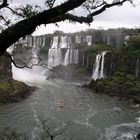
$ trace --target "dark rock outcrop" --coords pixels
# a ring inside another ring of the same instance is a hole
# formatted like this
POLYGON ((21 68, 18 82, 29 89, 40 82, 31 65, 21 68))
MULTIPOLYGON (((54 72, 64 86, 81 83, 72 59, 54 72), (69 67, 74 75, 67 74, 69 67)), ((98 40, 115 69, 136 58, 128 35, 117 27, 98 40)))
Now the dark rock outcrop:
POLYGON ((17 81, 12 79, 12 69, 11 62, 9 58, 5 56, 1 56, 0 59, 0 104, 7 103, 11 103, 20 101, 24 99, 28 96, 31 95, 32 92, 36 89, 35 87, 31 87, 22 82, 17 81))
POLYGON ((0 80, 7 79, 12 79, 12 71, 11 62, 9 58, 4 56, 1 56, 0 59, 0 80))

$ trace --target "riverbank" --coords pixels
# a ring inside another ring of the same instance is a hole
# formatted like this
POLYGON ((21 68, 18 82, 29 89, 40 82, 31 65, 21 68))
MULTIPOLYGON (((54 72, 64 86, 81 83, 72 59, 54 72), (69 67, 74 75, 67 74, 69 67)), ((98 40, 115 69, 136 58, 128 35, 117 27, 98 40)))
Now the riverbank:
POLYGON ((89 84, 84 85, 81 87, 85 87, 91 90, 95 93, 104 94, 117 98, 126 100, 130 100, 131 101, 135 104, 140 104, 140 81, 136 79, 133 75, 129 75, 124 73, 115 73, 117 74, 109 78, 104 78, 95 80, 91 80, 89 84))
POLYGON ((10 79, 11 80, 1 80, 0 83, 0 104, 6 104, 11 103, 18 102, 26 98, 27 97, 32 94, 32 93, 36 88, 37 87, 32 87, 25 84, 25 83, 10 79))

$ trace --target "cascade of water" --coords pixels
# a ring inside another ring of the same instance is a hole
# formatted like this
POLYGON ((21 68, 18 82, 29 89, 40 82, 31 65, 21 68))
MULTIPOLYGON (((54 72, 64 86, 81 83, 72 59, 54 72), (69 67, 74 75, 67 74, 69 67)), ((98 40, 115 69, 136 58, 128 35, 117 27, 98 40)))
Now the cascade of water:
POLYGON ((96 57, 95 62, 93 70, 92 79, 96 80, 97 79, 99 78, 99 70, 100 64, 101 54, 100 54, 96 55, 96 57))
POLYGON ((137 58, 136 63, 135 74, 137 78, 139 75, 139 58, 137 58))
POLYGON ((105 77, 104 72, 104 68, 105 54, 108 52, 106 51, 105 51, 97 55, 96 56, 96 57, 93 70, 92 79, 97 80, 95 79, 104 78, 105 77))
POLYGON ((77 50, 70 49, 72 45, 71 37, 65 36, 61 36, 61 39, 60 44, 58 49, 58 37, 54 37, 53 40, 52 46, 50 50, 49 48, 48 59, 48 64, 50 67, 54 67, 59 65, 61 64, 65 65, 72 64, 78 64, 79 60, 79 51, 77 50), (61 48, 65 48, 67 49, 65 55, 64 59, 63 60, 62 53, 63 49, 61 48))
POLYGON ((70 64, 73 64, 74 54, 74 50, 70 50, 70 64))
POLYGON ((86 38, 87 46, 91 46, 92 44, 92 36, 87 35, 86 38))
POLYGON ((68 37, 66 36, 61 36, 60 44, 60 48, 68 48, 68 37))
POLYGON ((104 65, 105 55, 107 52, 108 51, 104 51, 103 53, 102 51, 101 58, 101 66, 99 78, 104 78, 105 77, 104 72, 104 65))
POLYGON ((64 64, 65 66, 69 64, 70 62, 70 52, 69 48, 66 52, 64 60, 64 64))
POLYGON ((59 65, 62 64, 63 60, 62 62, 62 53, 61 49, 49 49, 48 58, 48 64, 50 67, 54 67, 59 65))
MULTIPOLYGON (((60 37, 56 36, 54 37, 53 38, 53 42, 51 48, 50 50, 49 48, 48 59, 48 66, 53 67, 57 66, 61 64, 63 64, 62 55, 61 45, 59 49, 58 43, 59 45, 59 38, 60 37)), ((65 40, 63 39, 61 38, 61 40, 65 40)), ((61 44, 62 46, 62 43, 61 44)))
POLYGON ((39 59, 38 61, 38 54, 37 56, 38 51, 38 47, 37 49, 35 45, 33 45, 32 52, 32 58, 31 63, 34 64, 38 64, 39 59))
POLYGON ((68 49, 66 52, 64 60, 64 64, 65 66, 69 64, 78 64, 79 62, 79 50, 72 50, 68 49))
POLYGON ((74 50, 74 63, 77 64, 79 63, 79 50, 74 50))
POLYGON ((53 42, 51 48, 54 49, 52 48, 57 49, 58 47, 59 41, 59 37, 58 36, 54 36, 56 37, 53 37, 53 42))
POLYGON ((72 41, 71 37, 68 37, 68 44, 67 48, 71 48, 72 46, 72 41))
POLYGON ((76 40, 75 43, 80 44, 81 42, 81 36, 76 36, 76 40))

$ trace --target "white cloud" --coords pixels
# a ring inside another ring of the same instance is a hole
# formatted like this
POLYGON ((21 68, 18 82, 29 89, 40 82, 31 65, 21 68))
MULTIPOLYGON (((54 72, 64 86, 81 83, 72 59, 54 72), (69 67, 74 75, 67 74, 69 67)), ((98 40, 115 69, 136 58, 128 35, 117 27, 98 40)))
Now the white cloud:
POLYGON ((89 26, 85 24, 81 24, 77 23, 75 24, 71 24, 67 22, 63 22, 59 23, 59 28, 53 25, 47 25, 46 27, 40 26, 42 27, 38 28, 34 34, 42 34, 51 33, 55 31, 56 30, 61 30, 65 32, 74 32, 82 30, 85 30, 89 28, 92 28, 96 29, 100 27, 107 29, 108 28, 112 28, 125 27, 127 28, 140 27, 140 4, 139 6, 137 2, 137 6, 135 7, 130 4, 127 3, 120 7, 114 7, 106 10, 106 11, 95 17, 94 18, 94 22, 90 24, 92 25, 89 27, 89 26))

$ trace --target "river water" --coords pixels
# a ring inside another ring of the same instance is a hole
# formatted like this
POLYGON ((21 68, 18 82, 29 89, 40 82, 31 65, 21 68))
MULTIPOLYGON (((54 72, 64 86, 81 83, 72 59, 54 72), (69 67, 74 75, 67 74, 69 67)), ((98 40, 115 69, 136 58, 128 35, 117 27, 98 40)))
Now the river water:
POLYGON ((117 99, 104 95, 95 94, 88 90, 83 88, 78 87, 79 83, 68 82, 61 80, 52 80, 48 81, 44 80, 33 80, 26 82, 30 85, 33 85, 39 87, 33 94, 23 101, 16 103, 5 105, 0 105, 0 128, 9 127, 25 133, 30 136, 31 140, 39 139, 38 136, 41 131, 40 124, 40 120, 47 120, 49 127, 53 126, 56 124, 55 128, 60 129, 64 125, 68 125, 67 129, 63 135, 56 137, 56 140, 118 140, 130 140, 134 139, 133 136, 140 132, 140 105, 133 105, 128 101, 121 101, 117 99), (60 100, 64 100, 64 107, 62 108, 58 107, 58 103, 60 100))

